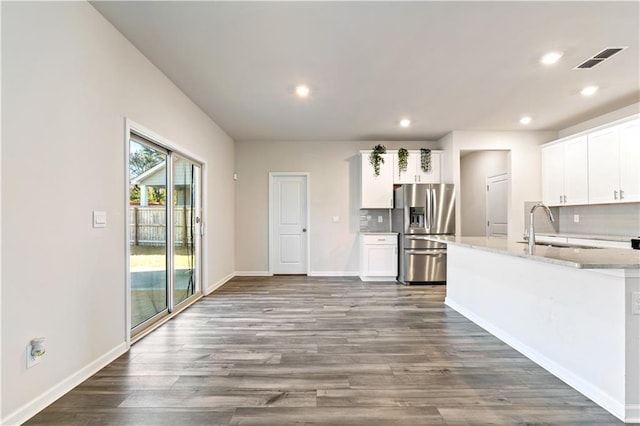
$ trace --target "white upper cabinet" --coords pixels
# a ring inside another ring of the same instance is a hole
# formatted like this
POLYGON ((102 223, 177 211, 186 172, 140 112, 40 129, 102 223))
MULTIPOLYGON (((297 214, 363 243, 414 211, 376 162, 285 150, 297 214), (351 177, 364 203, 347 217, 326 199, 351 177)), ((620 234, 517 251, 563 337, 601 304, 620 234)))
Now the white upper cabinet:
POLYGON ((573 138, 564 142, 564 188, 565 192, 563 199, 565 205, 571 205, 584 204, 588 203, 588 169, 587 165, 588 157, 588 150, 587 139, 584 135, 580 137, 573 138))
POLYGON ((598 131, 588 135, 589 159, 589 201, 592 203, 611 203, 618 200, 619 184, 619 128, 613 127, 598 131))
POLYGON ((421 152, 418 150, 410 150, 407 163, 407 170, 403 172, 400 171, 398 164, 398 157, 397 153, 393 153, 393 166, 394 168, 393 183, 398 184, 429 183, 441 183, 441 170, 442 154, 441 152, 431 151, 431 169, 428 173, 423 171, 421 165, 421 152))
POLYGON ((543 147, 541 152, 542 172, 542 198, 544 203, 551 206, 575 205, 588 203, 588 171, 587 167, 588 149, 586 136, 580 136, 543 147))
POLYGON ((549 206, 562 205, 564 192, 564 146, 561 142, 556 144, 543 147, 541 151, 542 177, 542 197, 543 203, 549 206))
POLYGON ((394 168, 393 164, 394 156, 391 154, 383 154, 384 163, 380 164, 380 171, 379 175, 375 175, 374 169, 369 160, 370 151, 361 151, 361 197, 360 208, 365 208, 372 209, 377 208, 388 209, 393 208, 393 180, 394 168))
POLYGON ((621 201, 626 202, 640 202, 640 119, 636 119, 620 126, 619 133, 620 137, 619 141, 620 153, 620 179, 621 201))
POLYGON ((631 202, 640 202, 640 117, 627 119, 551 143, 543 146, 541 151, 542 197, 544 203, 551 206, 560 206, 586 204, 605 204, 631 202))
POLYGON ((640 118, 595 132, 588 135, 589 163, 589 202, 593 204, 604 203, 636 202, 640 201, 640 142, 640 118))

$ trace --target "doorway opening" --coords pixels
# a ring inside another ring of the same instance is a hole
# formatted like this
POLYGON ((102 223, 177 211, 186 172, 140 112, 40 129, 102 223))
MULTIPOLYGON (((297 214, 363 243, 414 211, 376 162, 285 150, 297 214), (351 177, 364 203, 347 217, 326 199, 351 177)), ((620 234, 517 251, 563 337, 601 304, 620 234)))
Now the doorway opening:
POLYGON ((507 172, 510 168, 510 150, 470 150, 460 152, 460 199, 458 203, 460 210, 460 232, 462 236, 507 236, 510 189, 509 176, 507 172), (491 200, 497 202, 504 203, 501 207, 489 208, 489 194, 492 196, 491 200), (504 175, 491 185, 495 185, 494 191, 490 192, 490 178, 504 175), (493 223, 498 226, 491 226, 493 214, 493 223))
POLYGON ((202 268, 201 256, 202 236, 202 192, 201 188, 202 164, 179 152, 151 136, 130 128, 127 137, 128 189, 127 212, 127 319, 129 340, 138 338, 172 314, 184 308, 202 296, 201 274, 202 268))
POLYGON ((310 259, 309 206, 310 193, 309 188, 309 173, 274 172, 269 174, 269 275, 307 275, 309 271, 310 259))

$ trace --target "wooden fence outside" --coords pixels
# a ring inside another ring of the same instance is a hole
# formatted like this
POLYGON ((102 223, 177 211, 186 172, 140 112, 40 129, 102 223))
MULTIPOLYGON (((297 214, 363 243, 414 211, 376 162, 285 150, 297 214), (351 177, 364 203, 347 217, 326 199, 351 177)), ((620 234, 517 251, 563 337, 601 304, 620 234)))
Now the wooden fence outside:
MULTIPOLYGON (((166 206, 131 206, 129 210, 130 236, 130 244, 135 245, 164 245, 166 242, 166 206)), ((174 245, 180 245, 181 244, 186 246, 191 243, 191 226, 189 226, 191 211, 191 207, 175 207, 174 212, 173 219, 175 226, 174 245)))

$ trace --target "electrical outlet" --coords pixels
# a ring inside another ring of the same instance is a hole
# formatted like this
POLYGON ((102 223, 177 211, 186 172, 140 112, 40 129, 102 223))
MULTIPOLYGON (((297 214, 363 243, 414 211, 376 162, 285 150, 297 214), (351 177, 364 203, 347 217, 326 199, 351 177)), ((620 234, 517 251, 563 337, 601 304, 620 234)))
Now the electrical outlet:
POLYGON ((26 363, 27 369, 28 369, 38 364, 42 361, 43 356, 36 357, 32 356, 32 346, 33 345, 29 344, 26 349, 26 363))
POLYGON ((640 292, 632 292, 631 301, 631 310, 632 314, 636 315, 640 315, 640 292))
POLYGON ((383 223, 383 216, 378 216, 378 223, 383 223))
POLYGON ((580 219, 579 214, 574 214, 573 217, 573 222, 575 223, 579 223, 580 219))

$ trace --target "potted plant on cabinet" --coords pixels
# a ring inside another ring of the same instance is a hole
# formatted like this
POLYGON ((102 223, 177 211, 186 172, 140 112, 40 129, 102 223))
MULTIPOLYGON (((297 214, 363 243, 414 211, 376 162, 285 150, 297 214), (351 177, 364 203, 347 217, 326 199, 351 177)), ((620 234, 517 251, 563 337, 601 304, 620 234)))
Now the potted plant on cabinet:
POLYGON ((386 153, 386 148, 384 145, 378 144, 373 149, 369 156, 369 162, 373 167, 375 176, 379 176, 380 172, 380 164, 384 163, 384 158, 381 156, 386 153))
POLYGON ((400 148, 398 151, 398 160, 399 178, 401 174, 402 173, 407 171, 408 163, 409 151, 404 148, 400 148))
POLYGON ((421 167, 423 172, 427 173, 431 171, 431 150, 422 148, 421 150, 420 148, 421 158, 421 167))

